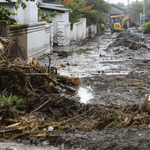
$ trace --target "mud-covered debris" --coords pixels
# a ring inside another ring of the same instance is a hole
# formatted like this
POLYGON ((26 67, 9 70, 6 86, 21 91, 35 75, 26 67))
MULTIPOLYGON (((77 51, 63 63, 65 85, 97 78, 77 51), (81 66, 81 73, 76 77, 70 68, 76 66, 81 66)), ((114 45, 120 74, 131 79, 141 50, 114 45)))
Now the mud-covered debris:
POLYGON ((132 50, 137 50, 141 48, 149 49, 145 44, 144 46, 145 41, 144 43, 144 39, 139 37, 135 35, 131 35, 131 34, 126 35, 122 33, 122 34, 119 35, 113 43, 108 46, 110 47, 114 47, 123 46, 127 47, 132 50))

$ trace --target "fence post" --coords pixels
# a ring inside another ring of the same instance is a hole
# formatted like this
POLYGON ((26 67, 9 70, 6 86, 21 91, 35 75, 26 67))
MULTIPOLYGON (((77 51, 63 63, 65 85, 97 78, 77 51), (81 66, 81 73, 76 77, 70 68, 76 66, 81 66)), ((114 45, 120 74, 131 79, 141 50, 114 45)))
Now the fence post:
POLYGON ((10 32, 9 22, 6 20, 0 20, 0 36, 3 37, 9 37, 9 30, 10 32))

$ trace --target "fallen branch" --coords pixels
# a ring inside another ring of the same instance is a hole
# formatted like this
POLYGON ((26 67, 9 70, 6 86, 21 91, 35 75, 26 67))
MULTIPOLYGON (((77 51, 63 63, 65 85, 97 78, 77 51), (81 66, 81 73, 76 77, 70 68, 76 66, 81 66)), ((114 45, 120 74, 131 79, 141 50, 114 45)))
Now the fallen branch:
POLYGON ((13 128, 21 124, 21 122, 17 123, 11 125, 5 127, 7 128, 13 128))
POLYGON ((35 112, 39 110, 51 101, 52 99, 51 98, 48 100, 36 109, 31 112, 30 115, 35 112))

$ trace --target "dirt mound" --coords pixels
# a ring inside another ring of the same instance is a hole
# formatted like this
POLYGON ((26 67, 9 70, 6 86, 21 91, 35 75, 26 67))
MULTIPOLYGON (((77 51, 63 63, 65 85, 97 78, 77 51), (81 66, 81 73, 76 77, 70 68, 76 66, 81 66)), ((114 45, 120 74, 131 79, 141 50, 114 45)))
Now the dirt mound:
POLYGON ((109 47, 114 47, 123 46, 128 47, 128 48, 133 50, 137 50, 141 48, 149 49, 148 48, 145 44, 144 46, 144 39, 134 35, 128 34, 130 35, 126 35, 122 33, 123 34, 120 34, 112 44, 111 43, 109 47))

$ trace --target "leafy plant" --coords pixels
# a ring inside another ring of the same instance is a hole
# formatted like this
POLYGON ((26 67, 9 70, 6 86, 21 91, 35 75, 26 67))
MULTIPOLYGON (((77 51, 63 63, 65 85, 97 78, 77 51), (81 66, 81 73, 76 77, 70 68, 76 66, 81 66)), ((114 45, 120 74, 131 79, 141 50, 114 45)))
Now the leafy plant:
POLYGON ((24 99, 22 99, 17 96, 12 96, 12 94, 9 95, 9 96, 5 94, 1 95, 0 96, 0 105, 1 107, 4 103, 5 104, 9 105, 10 108, 18 109, 16 108, 18 107, 22 104, 23 100, 24 99))
POLYGON ((93 5, 92 10, 94 10, 98 11, 94 14, 85 14, 84 16, 87 20, 87 26, 91 25, 92 24, 106 24, 106 14, 108 14, 111 7, 112 6, 105 1, 103 0, 85 0, 87 5, 91 5, 94 4, 94 7, 93 5))
POLYGON ((57 11, 55 11, 52 13, 42 12, 42 11, 39 7, 38 10, 38 16, 39 22, 43 21, 47 21, 49 23, 53 22, 48 18, 53 17, 57 14, 57 11))
POLYGON ((73 10, 72 11, 69 15, 69 21, 71 22, 71 26, 72 28, 73 24, 80 21, 80 18, 84 17, 85 13, 90 14, 88 15, 92 14, 91 15, 98 13, 97 12, 96 10, 92 10, 92 8, 94 5, 92 4, 91 6, 87 6, 86 3, 86 1, 85 0, 81 0, 77 2, 78 1, 72 0, 60 0, 60 1, 64 6, 64 8, 68 8, 73 10))
POLYGON ((150 23, 145 23, 143 26, 143 34, 150 34, 150 23))
POLYGON ((17 21, 10 16, 15 16, 18 14, 14 13, 13 13, 4 7, 1 7, 0 5, 0 20, 6 20, 11 24, 17 23, 17 21))

